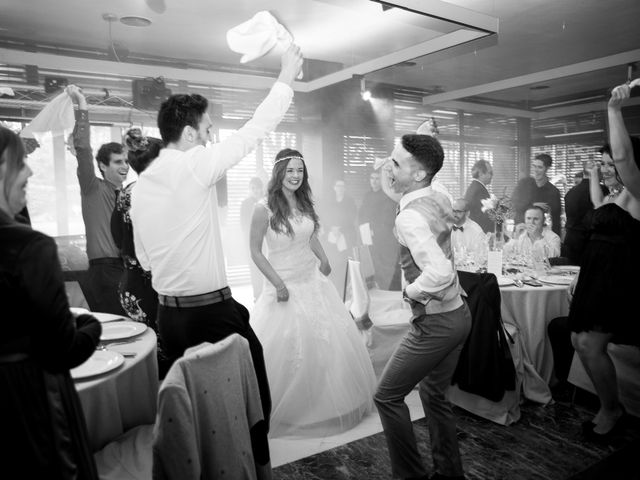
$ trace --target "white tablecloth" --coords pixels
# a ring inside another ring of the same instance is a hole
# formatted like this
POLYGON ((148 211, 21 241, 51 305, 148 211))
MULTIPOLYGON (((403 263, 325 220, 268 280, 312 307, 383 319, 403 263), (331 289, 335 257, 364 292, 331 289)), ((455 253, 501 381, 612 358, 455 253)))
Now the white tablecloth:
POLYGON ((524 346, 533 366, 537 372, 547 384, 551 381, 553 374, 553 356, 547 332, 547 326, 551 320, 557 317, 568 315, 569 307, 567 294, 568 286, 555 286, 547 285, 540 287, 525 286, 521 288, 513 286, 501 287, 501 312, 503 321, 518 327, 524 346))
POLYGON ((125 357, 125 363, 115 371, 85 380, 77 380, 76 385, 86 420, 90 444, 93 451, 97 451, 126 431, 136 426, 154 423, 156 411, 159 384, 156 348, 156 334, 148 328, 144 333, 130 340, 137 340, 128 344, 110 347, 113 351, 136 352, 136 357, 125 357))

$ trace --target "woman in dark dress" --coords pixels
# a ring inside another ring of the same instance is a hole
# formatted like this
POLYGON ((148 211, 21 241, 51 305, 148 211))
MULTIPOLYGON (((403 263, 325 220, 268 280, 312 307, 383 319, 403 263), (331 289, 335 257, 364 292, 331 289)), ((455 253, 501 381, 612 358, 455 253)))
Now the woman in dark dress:
POLYGON ((613 201, 603 204, 593 212, 591 235, 583 255, 580 273, 576 283, 569 315, 569 321, 572 332, 572 342, 597 392, 601 406, 595 417, 583 425, 586 436, 594 441, 608 441, 624 416, 624 409, 618 400, 618 388, 615 368, 607 352, 608 342, 640 345, 640 323, 632 312, 636 310, 637 277, 640 267, 640 140, 629 136, 625 127, 620 109, 625 99, 629 97, 630 86, 626 84, 614 89, 608 106, 610 143, 615 166, 625 188, 613 201))
MULTIPOLYGON (((130 318, 145 324, 157 333, 156 321, 158 302, 157 294, 152 287, 151 278, 151 272, 143 270, 136 257, 133 235, 133 230, 129 213, 131 205, 131 196, 135 181, 122 188, 119 192, 114 211, 111 220, 111 233, 123 259, 124 269, 122 278, 119 284, 119 293, 121 305, 130 318)), ((132 128, 125 134, 124 141, 127 151, 128 163, 139 176, 146 168, 158 155, 163 145, 162 140, 143 136, 140 129, 132 128)), ((166 359, 159 342, 158 344, 158 359, 160 376, 164 377, 166 359)))
POLYGON ((0 424, 7 443, 0 451, 0 470, 3 478, 98 479, 92 454, 88 446, 86 426, 81 406, 69 371, 89 358, 98 344, 101 332, 100 323, 90 315, 73 316, 69 309, 55 243, 51 238, 16 221, 14 217, 26 204, 25 186, 32 173, 24 161, 24 148, 18 135, 0 126, 0 303, 2 307, 2 333, 0 341, 0 424))

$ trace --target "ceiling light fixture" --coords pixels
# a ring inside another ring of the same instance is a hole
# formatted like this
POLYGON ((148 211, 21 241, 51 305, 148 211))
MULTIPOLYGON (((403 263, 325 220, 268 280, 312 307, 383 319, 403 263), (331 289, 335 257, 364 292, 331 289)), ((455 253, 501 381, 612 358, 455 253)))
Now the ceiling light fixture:
POLYGON ((370 91, 366 89, 365 79, 364 76, 356 76, 354 75, 355 78, 359 77, 360 83, 360 94, 363 101, 370 101, 372 97, 372 95, 370 91))
POLYGON ((146 17, 138 16, 124 16, 120 18, 120 22, 125 25, 135 27, 146 27, 151 25, 152 21, 146 17))

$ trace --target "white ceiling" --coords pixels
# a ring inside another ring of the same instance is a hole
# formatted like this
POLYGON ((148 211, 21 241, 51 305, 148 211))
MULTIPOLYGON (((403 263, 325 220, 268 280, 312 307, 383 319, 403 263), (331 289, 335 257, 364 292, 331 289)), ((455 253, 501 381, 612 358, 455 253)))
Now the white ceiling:
MULTIPOLYGON (((228 48, 225 36, 228 29, 248 19, 259 10, 269 10, 290 30, 308 58, 324 62, 331 68, 338 64, 347 69, 357 64, 396 53, 408 47, 455 31, 456 25, 394 9, 383 13, 380 4, 364 0, 165 0, 165 13, 154 12, 150 7, 162 4, 162 0, 0 0, 0 62, 39 64, 46 61, 81 68, 143 73, 130 63, 65 59, 44 52, 40 46, 61 46, 69 56, 71 47, 105 52, 113 42, 129 51, 131 57, 164 57, 179 68, 185 62, 193 67, 185 74, 201 79, 210 78, 222 83, 259 85, 278 69, 277 52, 249 64, 251 76, 239 66, 239 55, 228 48), (139 28, 126 26, 119 22, 110 24, 101 18, 104 13, 145 16, 153 22, 150 27, 139 28), (16 51, 17 41, 29 43, 28 52, 16 51), (373 17, 364 16, 358 8, 368 9, 373 17), (211 68, 225 73, 211 78, 211 68)), ((536 106, 606 93, 607 88, 626 80, 627 64, 640 61, 640 0, 447 0, 450 4, 499 19, 499 31, 497 35, 414 59, 415 65, 391 66, 366 75, 367 80, 426 90, 437 95, 424 101, 443 105, 452 101, 477 102, 534 111, 536 106), (547 89, 531 90, 531 86, 547 85, 547 89)), ((442 7, 442 1, 407 0, 417 2, 425 9, 442 7)))

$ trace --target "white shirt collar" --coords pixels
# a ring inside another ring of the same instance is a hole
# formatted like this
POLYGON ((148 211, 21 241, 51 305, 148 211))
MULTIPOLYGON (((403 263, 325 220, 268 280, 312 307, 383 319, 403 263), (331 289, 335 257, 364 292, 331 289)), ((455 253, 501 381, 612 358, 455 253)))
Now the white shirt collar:
POLYGON ((401 210, 405 208, 407 204, 416 199, 427 196, 431 195, 433 190, 431 186, 429 186, 410 192, 401 197, 399 204, 401 210))

